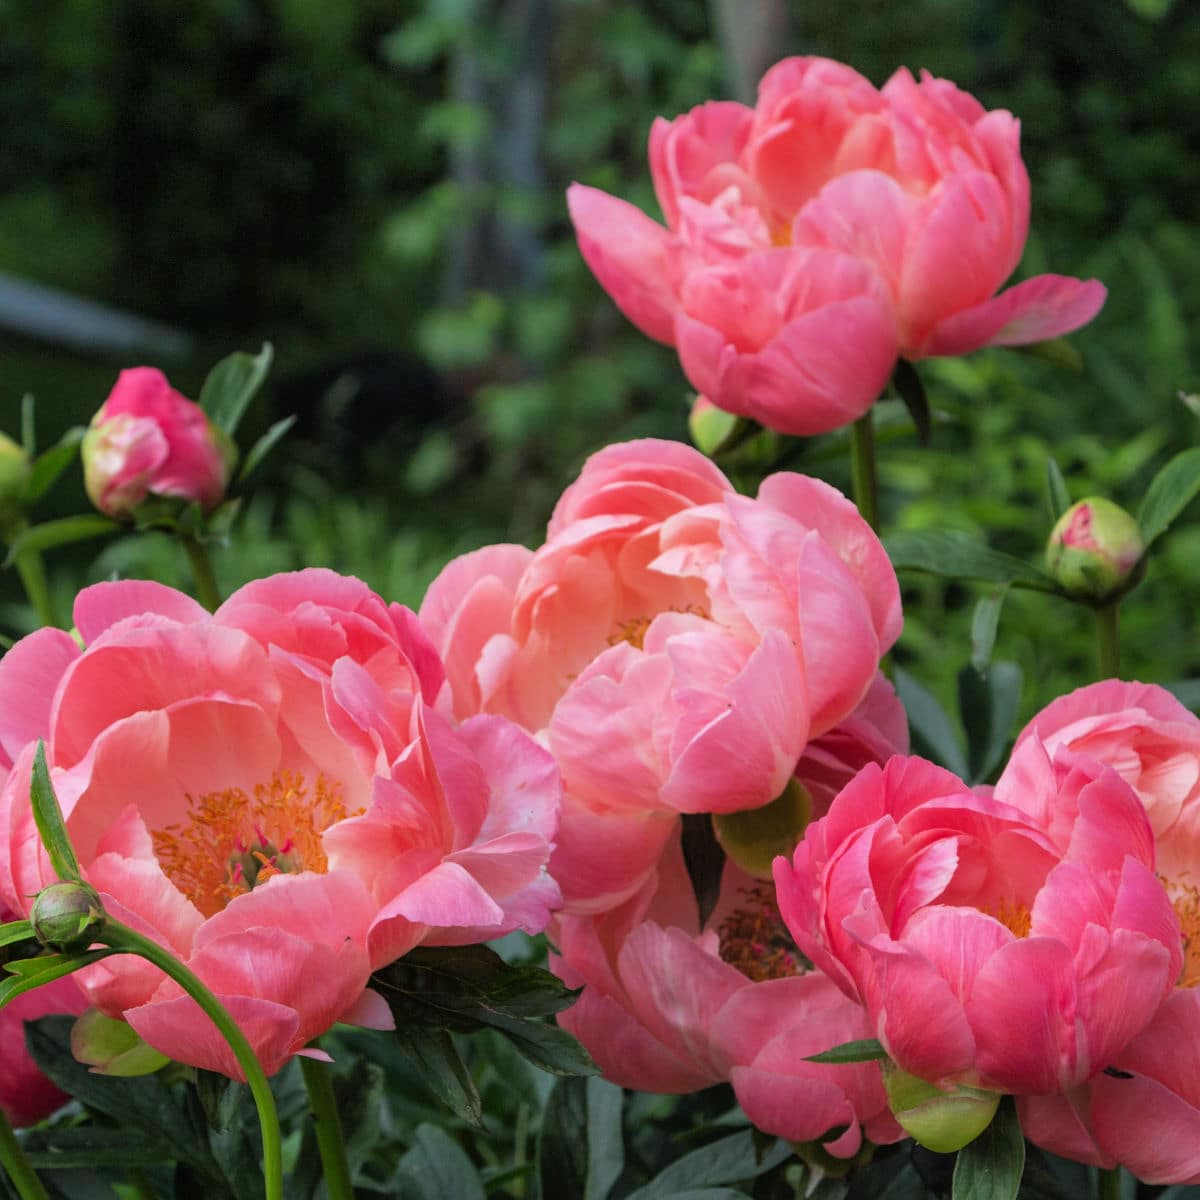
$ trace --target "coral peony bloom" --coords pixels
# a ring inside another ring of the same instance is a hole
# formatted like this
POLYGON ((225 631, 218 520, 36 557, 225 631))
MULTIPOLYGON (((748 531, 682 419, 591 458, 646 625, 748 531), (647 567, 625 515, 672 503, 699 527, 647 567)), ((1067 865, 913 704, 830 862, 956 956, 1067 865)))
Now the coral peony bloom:
POLYGON ((781 793, 809 739, 831 729, 857 708, 901 625, 896 575, 875 536, 848 501, 824 483, 789 473, 765 479, 755 500, 737 495, 717 467, 695 451, 677 443, 647 440, 611 446, 593 456, 559 501, 540 550, 492 546, 452 562, 431 586, 419 615, 446 661, 449 703, 459 719, 476 712, 503 713, 546 740, 563 771, 567 797, 553 870, 569 903, 598 911, 633 894, 653 867, 681 812, 727 812, 760 807, 781 793))
POLYGON ((117 519, 127 516, 149 496, 174 497, 197 503, 207 511, 222 501, 237 457, 237 449, 227 435, 211 421, 199 406, 173 389, 161 371, 147 366, 123 370, 108 398, 94 416, 81 447, 86 489, 94 505, 102 512, 117 519))
MULTIPOLYGON (((442 678, 435 654, 409 611, 384 604, 361 583, 323 571, 306 571, 249 584, 211 618, 190 598, 154 583, 99 584, 80 593, 74 611, 86 652, 57 630, 43 630, 20 642, 0 664, 0 743, 16 763, 0 798, 0 895, 20 907, 53 876, 35 835, 28 798, 34 737, 45 737, 51 774, 84 872, 110 913, 171 949, 221 997, 270 1073, 338 1021, 388 1026, 387 1005, 366 986, 371 972, 419 944, 476 940, 544 926, 559 894, 546 872, 561 785, 552 759, 525 734, 502 718, 483 716, 454 730, 421 699, 442 678)), ((152 1047, 179 1061, 241 1077, 231 1053, 198 1008, 150 964, 120 955, 94 965, 78 976, 90 1000, 107 1015, 124 1017, 152 1047)))
POLYGON ((838 797, 824 818, 810 826, 792 861, 776 859, 775 877, 781 913, 801 950, 867 1009, 876 1035, 902 1070, 934 1083, 954 1083, 1006 1092, 1041 1094, 1066 1090, 1095 1076, 1149 1022, 1179 973, 1182 957, 1176 916, 1156 876, 1151 830, 1136 797, 1113 771, 1063 752, 1045 784, 1060 825, 1055 835, 1012 806, 970 791, 954 776, 920 759, 895 757, 882 769, 868 765, 838 797))
POLYGON ((997 784, 996 796, 1029 810, 1061 840, 1053 815, 1034 801, 1059 754, 1086 756, 1117 771, 1140 796, 1154 833, 1158 874, 1182 924, 1183 965, 1173 991, 1148 1025, 1110 1063, 1114 1070, 1063 1096, 1029 1098, 1021 1103, 1022 1124, 1031 1139, 1053 1152, 1106 1168, 1121 1163, 1149 1183, 1200 1183, 1200 1075, 1196 1055, 1200 1042, 1200 765, 1200 721, 1162 687, 1107 679, 1059 698, 1034 717, 1018 739, 1010 762, 997 784))
MULTIPOLYGON (((41 986, 18 997, 0 1010, 0 1108, 11 1124, 17 1127, 33 1124, 48 1116, 69 1099, 39 1069, 28 1054, 25 1041, 25 1023, 52 1014, 78 1015, 88 1005, 73 978, 67 977, 41 986)), ((0 924, 17 919, 0 904, 0 924)))
POLYGON ((653 1092, 685 1093, 728 1080, 749 1118, 764 1131, 798 1142, 822 1142, 829 1153, 846 1158, 858 1152, 864 1135, 880 1144, 903 1136, 888 1110, 880 1071, 876 1063, 834 1066, 805 1062, 806 1057, 869 1034, 864 1009, 841 994, 831 980, 807 969, 778 916, 771 885, 751 879, 730 863, 725 865, 720 900, 702 931, 677 836, 670 841, 652 876, 638 893, 618 907, 595 917, 559 917, 554 930, 562 955, 551 964, 569 986, 583 986, 582 996, 558 1020, 590 1050, 606 1077, 622 1086, 653 1092))
POLYGON ((1070 333, 1093 318, 1107 294, 1100 282, 1041 275, 995 295, 1020 261, 1029 225, 1029 182, 1019 151, 1019 123, 1006 111, 989 112, 950 82, 900 69, 881 90, 842 64, 819 58, 790 58, 763 76, 755 109, 727 102, 707 103, 672 121, 657 119, 650 133, 650 165, 666 228, 623 201, 577 184, 567 194, 582 255, 622 311, 647 335, 678 347, 687 378, 715 404, 787 433, 810 434, 837 428, 863 414, 882 388, 898 354, 908 359, 964 353, 986 345, 1021 345, 1070 333))

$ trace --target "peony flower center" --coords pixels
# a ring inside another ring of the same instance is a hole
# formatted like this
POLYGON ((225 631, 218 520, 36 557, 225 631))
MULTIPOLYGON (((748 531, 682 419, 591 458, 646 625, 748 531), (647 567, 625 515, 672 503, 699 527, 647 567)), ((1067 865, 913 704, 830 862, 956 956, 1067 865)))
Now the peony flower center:
MULTIPOLYGON (((644 639, 649 628, 658 614, 648 617, 638 617, 619 622, 606 639, 609 646, 615 646, 625 641, 639 650, 644 649, 644 639)), ((712 620, 709 610, 694 604, 682 606, 673 605, 661 611, 687 614, 706 620, 712 620)))
POLYGON ((308 871, 326 873, 328 864, 321 837, 324 830, 349 816, 339 785, 319 774, 311 792, 305 777, 283 770, 255 787, 251 798, 240 787, 188 798, 188 819, 151 834, 155 853, 166 876, 207 918, 222 910, 231 900, 276 874, 308 871))
POLYGON ((1027 906, 1021 903, 1010 904, 1007 900, 1001 899, 994 917, 1013 932, 1018 939, 1028 937, 1031 931, 1032 916, 1031 911, 1027 906))
POLYGON ((807 972, 810 965, 796 946, 779 912, 774 887, 766 883, 739 891, 746 901, 722 921, 718 929, 720 958, 754 982, 789 977, 807 972))
POLYGON ((1186 885, 1163 880, 1181 925, 1181 939, 1184 959, 1181 974, 1176 986, 1190 988, 1200 984, 1200 892, 1195 885, 1186 885))

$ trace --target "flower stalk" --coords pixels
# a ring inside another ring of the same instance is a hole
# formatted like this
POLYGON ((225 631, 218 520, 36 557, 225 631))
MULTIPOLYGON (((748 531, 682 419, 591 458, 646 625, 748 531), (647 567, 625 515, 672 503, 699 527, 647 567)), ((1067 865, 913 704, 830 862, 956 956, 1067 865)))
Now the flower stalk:
POLYGON ((1120 677, 1120 651, 1119 600, 1114 602, 1095 608, 1099 679, 1113 679, 1120 677))
POLYGON ((49 1196, 25 1155, 18 1139, 2 1108, 0 1108, 0 1161, 21 1200, 49 1200, 49 1196))
POLYGON ((880 522, 873 417, 873 410, 869 410, 852 425, 852 485, 853 497, 860 513, 874 531, 878 532, 880 522))
POLYGON ((301 1055, 299 1061, 309 1099, 329 1200, 354 1200, 354 1191, 347 1159, 342 1126, 337 1109, 331 1074, 327 1064, 301 1055))
POLYGON ((197 596, 201 604, 210 611, 214 611, 220 606, 221 598, 210 556, 202 543, 191 534, 181 534, 180 539, 188 558, 196 587, 197 596))

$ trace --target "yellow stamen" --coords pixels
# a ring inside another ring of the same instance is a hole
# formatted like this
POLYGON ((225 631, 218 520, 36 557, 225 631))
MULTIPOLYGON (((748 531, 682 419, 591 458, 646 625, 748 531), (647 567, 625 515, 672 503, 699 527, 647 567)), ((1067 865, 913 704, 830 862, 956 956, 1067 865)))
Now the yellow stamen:
POLYGON ((1007 900, 1001 899, 995 915, 998 920, 1015 934, 1019 938, 1028 937, 1031 931, 1032 914, 1030 909, 1022 903, 1009 904, 1007 900))
POLYGON ((155 853, 167 877, 208 917, 223 909, 230 900, 278 873, 303 871, 326 872, 329 864, 320 838, 325 829, 351 815, 344 804, 340 786, 319 775, 310 796, 304 776, 287 771, 274 774, 268 783, 255 785, 252 799, 240 787, 188 798, 188 819, 152 833, 155 853))
POLYGON ((1164 881, 1180 922, 1184 962, 1177 986, 1190 988, 1200 984, 1200 893, 1196 886, 1164 881))
POLYGON ((765 883, 740 891, 747 901, 722 922, 718 929, 720 957, 754 982, 758 982, 797 975, 807 970, 809 965, 797 948, 778 910, 774 888, 765 883))

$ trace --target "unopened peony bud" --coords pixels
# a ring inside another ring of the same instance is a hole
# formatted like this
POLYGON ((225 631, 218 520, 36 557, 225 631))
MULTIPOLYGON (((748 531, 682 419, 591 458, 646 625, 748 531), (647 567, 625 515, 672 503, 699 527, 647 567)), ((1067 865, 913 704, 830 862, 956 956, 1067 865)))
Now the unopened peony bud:
POLYGON ((1046 553, 1046 561, 1049 571, 1068 593, 1081 599, 1104 601, 1116 598, 1136 581, 1135 572, 1146 549, 1142 535, 1135 519, 1119 506, 1104 498, 1087 498, 1076 503, 1062 514, 1051 533, 1046 553))
POLYGON ((127 1022, 106 1016, 96 1009, 89 1009, 76 1020, 71 1030, 70 1043, 72 1054, 76 1060, 89 1066, 94 1073, 118 1077, 132 1077, 148 1074, 160 1069, 171 1060, 146 1044, 127 1022))
POLYGON ((174 390, 160 371, 146 366, 122 371, 111 394, 93 418, 81 448, 87 493, 97 508, 109 516, 125 518, 149 496, 173 497, 198 504, 207 512, 223 500, 238 453, 229 435, 211 422, 200 406, 174 390))
POLYGON ((944 1090, 925 1080, 890 1065, 884 1069, 884 1081, 890 1109, 898 1122, 920 1145, 938 1153, 952 1153, 973 1141, 992 1122, 1001 1098, 1001 1093, 960 1086, 944 1090))
POLYGON ((59 882, 46 887, 36 896, 30 916, 35 936, 42 945, 56 952, 67 954, 80 952, 93 944, 104 928, 106 917, 98 894, 89 884, 82 882, 59 882))
POLYGON ((777 798, 761 808, 713 815, 715 836, 728 857, 748 873, 762 879, 771 879, 773 860, 780 855, 790 856, 812 818, 813 807, 809 792, 794 777, 777 798))
POLYGON ((0 529, 9 524, 19 515, 21 497, 31 469, 29 457, 23 447, 4 434, 0 432, 0 529))
POLYGON ((704 454, 711 458, 727 446, 737 431, 742 418, 718 408, 702 395, 698 395, 693 403, 688 422, 689 432, 694 445, 704 454))

